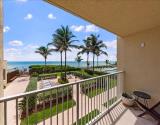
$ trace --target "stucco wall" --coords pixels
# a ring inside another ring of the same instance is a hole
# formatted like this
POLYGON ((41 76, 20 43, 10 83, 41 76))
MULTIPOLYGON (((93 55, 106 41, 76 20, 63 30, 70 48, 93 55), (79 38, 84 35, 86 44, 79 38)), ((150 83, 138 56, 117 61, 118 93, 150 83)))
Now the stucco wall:
POLYGON ((160 100, 160 27, 158 27, 138 33, 126 37, 120 38, 118 36, 118 56, 117 54, 118 60, 118 69, 120 70, 124 70, 125 72, 124 86, 124 90, 128 92, 131 92, 135 90, 139 90, 147 92, 151 94, 153 103, 160 100), (143 43, 146 45, 143 47, 141 47, 141 43, 143 43))
MULTIPOLYGON (((3 95, 3 79, 2 75, 3 63, 3 25, 2 10, 2 0, 0 0, 0 97, 4 96, 3 95)), ((3 125, 4 121, 3 123, 3 105, 0 104, 0 125, 3 125)))

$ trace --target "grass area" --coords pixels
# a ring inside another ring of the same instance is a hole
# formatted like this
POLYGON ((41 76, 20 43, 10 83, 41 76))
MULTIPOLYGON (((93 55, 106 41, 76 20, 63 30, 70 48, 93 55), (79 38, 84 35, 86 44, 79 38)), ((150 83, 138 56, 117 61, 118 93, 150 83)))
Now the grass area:
MULTIPOLYGON (((85 94, 90 98, 91 98, 102 93, 102 92, 106 91, 107 88, 105 88, 101 87, 103 88, 92 89, 92 92, 90 89, 88 93, 85 94)), ((117 86, 117 80, 113 80, 113 78, 110 82, 109 87, 109 89, 111 89, 116 86, 117 86)), ((93 84, 93 83, 92 82, 92 84, 93 84)))
POLYGON ((98 88, 96 89, 95 89, 85 94, 89 97, 90 98, 91 98, 102 93, 104 90, 102 88, 98 88))
POLYGON ((91 118, 92 119, 98 115, 100 113, 99 110, 96 109, 92 111, 83 117, 73 124, 73 125, 86 125, 90 120, 91 122, 91 118), (77 123, 78 124, 76 124, 76 123, 77 123))
POLYGON ((113 103, 117 101, 117 97, 113 97, 113 98, 109 100, 109 101, 104 103, 104 105, 106 108, 108 104, 110 107, 113 103))
MULTIPOLYGON (((42 121, 43 121, 43 116, 45 120, 46 119, 47 119, 51 116, 52 116, 56 115, 57 111, 56 110, 57 106, 56 105, 52 107, 52 114, 50 108, 46 108, 45 110, 40 111, 36 113, 31 113, 33 114, 29 115, 28 119, 29 119, 27 123, 27 118, 26 118, 22 120, 21 121, 21 125, 27 125, 25 124, 34 125, 36 121, 38 123, 42 121)), ((63 109, 66 110, 72 107, 76 104, 74 100, 69 100, 67 104, 67 101, 64 102, 62 106, 62 103, 58 104, 58 113, 62 112, 62 107, 63 105, 63 109)))

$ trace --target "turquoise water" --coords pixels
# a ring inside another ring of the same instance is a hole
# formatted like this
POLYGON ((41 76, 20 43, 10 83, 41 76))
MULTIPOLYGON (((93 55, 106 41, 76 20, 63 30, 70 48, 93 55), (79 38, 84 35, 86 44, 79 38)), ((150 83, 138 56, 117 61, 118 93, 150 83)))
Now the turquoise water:
MULTIPOLYGON (((24 62, 8 62, 8 69, 18 68, 19 69, 27 68, 31 65, 42 65, 45 63, 42 61, 38 61, 30 62, 32 61, 28 62, 30 61, 26 61, 24 62)), ((67 65, 71 66, 78 67, 78 63, 74 61, 69 61, 68 60, 67 65)), ((48 61, 47 64, 50 65, 60 65, 60 61, 48 61)), ((80 67, 86 67, 87 66, 85 61, 83 61, 80 63, 80 67)), ((99 61, 99 65, 105 65, 105 62, 103 61, 99 61)), ((92 64, 92 62, 90 62, 90 67, 92 64)), ((97 64, 95 61, 95 66, 97 64)), ((64 65, 64 62, 63 63, 64 65)))

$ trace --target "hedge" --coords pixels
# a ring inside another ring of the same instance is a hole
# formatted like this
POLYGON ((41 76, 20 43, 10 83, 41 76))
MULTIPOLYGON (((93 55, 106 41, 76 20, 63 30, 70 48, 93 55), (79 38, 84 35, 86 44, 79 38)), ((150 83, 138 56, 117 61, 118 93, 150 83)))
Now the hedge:
MULTIPOLYGON (((110 64, 108 65, 104 65, 94 66, 94 68, 111 68, 115 67, 115 64, 110 64)), ((93 68, 92 66, 91 68, 93 68)))
POLYGON ((99 75, 103 75, 107 73, 96 71, 85 69, 83 70, 90 75, 95 75, 93 74, 99 75))
MULTIPOLYGON (((19 107, 22 111, 22 112, 26 110, 26 102, 28 98, 28 105, 30 111, 35 105, 37 100, 36 95, 32 95, 30 96, 27 97, 29 98, 25 97, 24 96, 23 100, 20 101, 19 106, 19 107)), ((37 89, 37 77, 32 77, 31 76, 30 81, 25 91, 26 92, 32 91, 37 89)))
MULTIPOLYGON (((61 72, 61 71, 64 72, 65 71, 65 67, 63 65, 61 70, 61 66, 59 65, 45 65, 47 66, 43 65, 32 65, 30 66, 29 67, 29 73, 30 75, 34 73, 43 74, 44 73, 48 73, 61 72)), ((66 71, 71 71, 80 70, 80 68, 73 67, 69 66, 67 66, 66 69, 66 71)))

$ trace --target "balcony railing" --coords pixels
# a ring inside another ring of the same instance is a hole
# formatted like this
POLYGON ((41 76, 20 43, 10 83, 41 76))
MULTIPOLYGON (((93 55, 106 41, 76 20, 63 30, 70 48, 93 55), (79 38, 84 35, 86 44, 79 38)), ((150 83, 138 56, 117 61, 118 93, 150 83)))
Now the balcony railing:
POLYGON ((4 120, 2 124, 7 125, 33 125, 37 124, 56 125, 71 125, 78 124, 76 125, 92 124, 96 124, 101 118, 104 114, 108 112, 113 105, 120 99, 123 89, 123 71, 119 71, 114 73, 100 76, 71 83, 60 85, 34 91, 3 98, 0 99, 0 106, 4 108, 0 108, 4 120), (4 111, 1 110, 4 109, 4 111))

